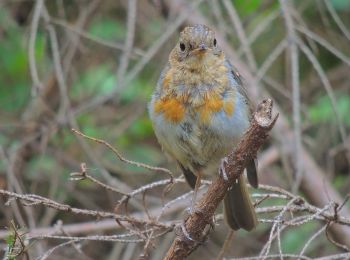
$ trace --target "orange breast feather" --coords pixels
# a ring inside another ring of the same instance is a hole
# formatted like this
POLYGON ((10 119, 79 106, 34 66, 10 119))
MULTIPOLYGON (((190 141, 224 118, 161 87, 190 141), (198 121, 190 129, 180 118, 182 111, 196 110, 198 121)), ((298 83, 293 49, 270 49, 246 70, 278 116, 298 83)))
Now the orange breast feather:
POLYGON ((223 108, 227 116, 232 116, 232 115, 234 111, 234 101, 226 101, 224 104, 223 108))
POLYGON ((200 119, 201 119, 203 123, 209 123, 210 120, 213 113, 218 112, 223 108, 223 102, 222 97, 221 99, 219 95, 210 95, 212 96, 207 96, 204 98, 204 102, 202 106, 198 107, 198 111, 200 115, 200 119))
POLYGON ((154 107, 154 111, 157 113, 163 113, 165 118, 166 119, 174 123, 180 122, 183 118, 185 113, 185 108, 182 102, 173 97, 170 98, 168 97, 155 102, 154 107))

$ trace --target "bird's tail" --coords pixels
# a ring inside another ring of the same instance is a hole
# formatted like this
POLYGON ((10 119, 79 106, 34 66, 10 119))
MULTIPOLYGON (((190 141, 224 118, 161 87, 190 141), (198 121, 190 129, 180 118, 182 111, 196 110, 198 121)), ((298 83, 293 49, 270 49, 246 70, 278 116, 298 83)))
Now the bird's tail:
POLYGON ((226 196, 224 200, 224 210, 225 218, 227 222, 231 229, 236 230, 242 228, 249 231, 255 228, 257 224, 257 217, 255 212, 254 207, 250 199, 250 196, 248 192, 244 177, 242 174, 238 179, 236 183, 231 187, 226 196))

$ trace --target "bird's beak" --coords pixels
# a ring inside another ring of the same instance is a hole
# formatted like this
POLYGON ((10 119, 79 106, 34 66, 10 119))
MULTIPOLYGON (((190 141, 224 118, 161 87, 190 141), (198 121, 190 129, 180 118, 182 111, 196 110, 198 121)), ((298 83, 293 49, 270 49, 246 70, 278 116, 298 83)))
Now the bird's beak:
POLYGON ((197 48, 192 51, 192 54, 196 56, 201 58, 205 54, 208 49, 206 45, 203 43, 201 43, 197 48))
POLYGON ((203 43, 200 44, 198 49, 202 51, 206 50, 207 48, 205 44, 203 43))

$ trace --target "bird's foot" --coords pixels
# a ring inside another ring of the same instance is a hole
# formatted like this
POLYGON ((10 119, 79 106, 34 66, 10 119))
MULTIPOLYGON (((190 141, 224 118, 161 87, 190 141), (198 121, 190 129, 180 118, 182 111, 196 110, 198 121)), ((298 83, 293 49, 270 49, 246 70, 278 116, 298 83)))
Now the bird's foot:
POLYGON ((228 181, 229 180, 225 169, 225 164, 229 163, 228 162, 228 161, 227 157, 224 157, 221 161, 219 169, 219 175, 221 175, 225 181, 228 181))
POLYGON ((180 227, 183 235, 184 235, 185 238, 189 240, 195 242, 199 242, 197 241, 191 237, 187 230, 185 226, 185 223, 181 223, 180 227))
POLYGON ((192 198, 191 203, 189 210, 189 214, 193 214, 195 210, 196 196, 197 198, 196 194, 197 196, 196 191, 192 198))

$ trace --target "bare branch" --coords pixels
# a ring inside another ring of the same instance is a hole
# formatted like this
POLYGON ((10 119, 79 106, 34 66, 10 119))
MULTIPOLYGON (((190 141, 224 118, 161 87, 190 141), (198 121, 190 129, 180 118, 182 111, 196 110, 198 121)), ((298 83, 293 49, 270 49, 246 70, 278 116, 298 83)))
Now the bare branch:
POLYGON ((30 72, 33 82, 33 84, 32 95, 36 95, 43 87, 43 85, 39 78, 36 61, 35 54, 35 44, 39 23, 39 22, 44 3, 44 0, 40 0, 36 1, 31 24, 29 43, 28 53, 29 61, 29 65, 30 72))
POLYGON ((127 35, 126 35, 123 49, 123 53, 121 56, 118 69, 117 72, 117 88, 119 89, 123 88, 124 82, 124 75, 127 70, 129 64, 129 60, 131 52, 134 42, 135 26, 136 22, 137 2, 137 0, 131 0, 129 1, 128 2, 128 6, 127 27, 127 35))
POLYGON ((80 215, 84 215, 99 218, 113 218, 120 221, 131 223, 137 223, 142 225, 146 224, 152 226, 168 228, 169 226, 154 222, 121 215, 109 212, 83 209, 72 207, 67 204, 62 204, 50 199, 33 194, 20 194, 0 189, 0 194, 4 195, 25 201, 27 204, 27 206, 31 206, 42 205, 48 207, 53 208, 60 211, 71 212, 69 213, 80 215))
POLYGON ((339 28, 347 39, 350 41, 350 33, 343 22, 342 21, 339 16, 334 9, 331 2, 324 0, 324 2, 327 8, 333 19, 336 23, 339 28))
POLYGON ((301 136, 300 99, 299 59, 297 42, 296 44, 297 37, 294 26, 294 22, 291 15, 289 10, 293 8, 291 2, 287 3, 286 1, 280 0, 280 4, 282 9, 285 22, 287 30, 288 36, 289 53, 291 61, 291 67, 293 98, 293 127, 295 140, 294 145, 294 154, 295 176, 295 181, 293 184, 293 192, 296 193, 299 189, 300 184, 302 180, 303 174, 303 159, 301 156, 301 151, 302 147, 301 136))
POLYGON ((219 204, 223 199, 227 190, 232 184, 243 172, 248 160, 255 157, 257 151, 265 141, 278 116, 275 116, 272 120, 272 101, 267 99, 260 104, 256 113, 255 113, 250 127, 244 135, 234 151, 226 157, 228 162, 225 166, 225 169, 228 174, 228 182, 221 177, 216 178, 210 186, 194 211, 185 221, 181 230, 175 239, 172 245, 168 251, 165 259, 184 259, 195 247, 197 243, 195 242, 201 240, 206 226, 211 223, 215 211, 219 204))
POLYGON ((103 140, 88 136, 75 129, 70 129, 76 134, 93 141, 97 143, 103 144, 105 146, 111 150, 117 157, 117 158, 123 162, 139 167, 147 169, 151 171, 162 172, 168 174, 170 177, 172 181, 173 179, 173 175, 171 171, 167 169, 164 168, 151 166, 146 164, 134 161, 129 160, 123 157, 118 150, 111 145, 107 142, 103 140))

